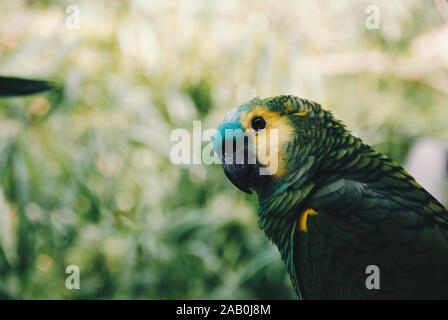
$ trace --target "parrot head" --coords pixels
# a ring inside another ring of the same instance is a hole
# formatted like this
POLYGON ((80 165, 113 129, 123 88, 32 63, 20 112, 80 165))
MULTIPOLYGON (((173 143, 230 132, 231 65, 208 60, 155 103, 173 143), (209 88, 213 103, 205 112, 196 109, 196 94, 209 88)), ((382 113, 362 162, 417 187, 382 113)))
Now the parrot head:
POLYGON ((325 147, 325 133, 330 126, 333 135, 338 133, 343 134, 347 132, 343 125, 333 118, 330 112, 323 110, 319 104, 292 96, 278 96, 271 98, 263 99, 255 98, 241 105, 229 113, 224 119, 213 138, 213 147, 221 161, 225 174, 234 185, 244 192, 249 193, 253 190, 260 194, 271 190, 274 186, 278 192, 280 184, 284 190, 288 185, 288 181, 294 181, 293 174, 297 174, 298 170, 309 163, 310 157, 315 160, 315 155, 322 154, 320 149, 325 147))

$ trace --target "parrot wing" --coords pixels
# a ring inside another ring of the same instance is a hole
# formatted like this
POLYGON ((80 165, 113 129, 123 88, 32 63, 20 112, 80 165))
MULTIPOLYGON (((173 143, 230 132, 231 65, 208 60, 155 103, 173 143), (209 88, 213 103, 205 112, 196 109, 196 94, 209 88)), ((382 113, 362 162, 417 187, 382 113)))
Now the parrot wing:
POLYGON ((293 258, 298 290, 306 298, 448 298, 448 211, 401 169, 382 176, 377 182, 363 183, 350 179, 335 179, 326 183, 310 198, 309 205, 317 214, 307 216, 305 230, 298 224, 294 238, 293 258), (378 267, 380 289, 368 289, 366 285, 367 267, 372 265, 378 267))

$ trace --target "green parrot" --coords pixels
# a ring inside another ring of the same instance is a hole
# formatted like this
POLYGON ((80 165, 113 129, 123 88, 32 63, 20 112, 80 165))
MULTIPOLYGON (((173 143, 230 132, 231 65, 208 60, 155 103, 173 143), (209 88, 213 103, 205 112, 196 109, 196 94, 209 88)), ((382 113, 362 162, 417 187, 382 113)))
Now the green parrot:
POLYGON ((55 88, 54 85, 47 81, 27 79, 14 77, 10 77, 0 76, 0 97, 6 97, 21 96, 28 95, 50 90, 55 88))
POLYGON ((417 183, 399 164, 365 144, 347 130, 345 126, 317 103, 293 96, 279 96, 265 99, 256 98, 238 107, 226 116, 213 138, 213 148, 220 158, 225 174, 236 187, 247 193, 257 192, 259 205, 258 210, 259 226, 278 248, 296 293, 301 299, 411 299, 448 298, 448 213, 446 208, 417 183))

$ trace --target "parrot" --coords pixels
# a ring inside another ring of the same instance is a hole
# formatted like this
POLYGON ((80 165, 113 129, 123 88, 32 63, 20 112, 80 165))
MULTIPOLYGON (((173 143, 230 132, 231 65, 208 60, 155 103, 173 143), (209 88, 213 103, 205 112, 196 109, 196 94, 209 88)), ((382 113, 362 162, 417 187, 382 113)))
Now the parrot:
POLYGON ((0 76, 0 97, 6 97, 21 96, 33 94, 42 92, 50 90, 56 88, 53 84, 47 81, 43 80, 36 80, 20 78, 16 77, 0 76))
POLYGON ((374 149, 350 132, 344 124, 318 103, 291 95, 282 95, 264 99, 255 98, 241 105, 226 115, 212 139, 212 148, 217 155, 226 176, 235 187, 249 194, 256 193, 258 200, 258 223, 268 239, 277 247, 298 299, 448 299, 448 210, 395 161, 374 149))

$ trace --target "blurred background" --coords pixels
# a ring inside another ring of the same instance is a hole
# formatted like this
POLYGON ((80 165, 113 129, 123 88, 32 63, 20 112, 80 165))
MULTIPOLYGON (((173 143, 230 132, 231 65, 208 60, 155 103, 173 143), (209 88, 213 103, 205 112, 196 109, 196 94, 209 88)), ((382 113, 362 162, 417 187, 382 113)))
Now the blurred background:
MULTIPOLYGON (((257 197, 241 193, 227 181, 219 165, 175 165, 170 162, 170 132, 176 128, 192 129, 192 120, 201 120, 203 129, 217 127, 227 112, 255 96, 266 97, 281 94, 293 94, 319 102, 345 122, 355 135, 404 165, 412 146, 422 139, 446 143, 448 139, 448 4, 447 0, 425 1, 411 0, 327 1, 319 0, 297 1, 216 1, 198 0, 176 1, 30 1, 0 1, 0 74, 53 80, 62 85, 61 89, 46 94, 0 100, 0 298, 37 299, 223 299, 296 298, 279 255, 257 226, 257 197), (80 269, 80 290, 68 290, 65 286, 67 265, 77 265, 80 269), (372 13, 370 4, 379 10, 379 26, 372 28, 372 13)), ((424 171, 432 159, 418 166, 424 171)))

